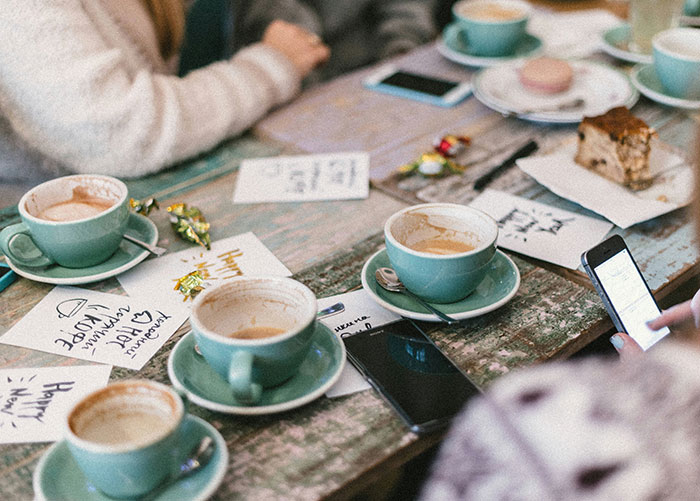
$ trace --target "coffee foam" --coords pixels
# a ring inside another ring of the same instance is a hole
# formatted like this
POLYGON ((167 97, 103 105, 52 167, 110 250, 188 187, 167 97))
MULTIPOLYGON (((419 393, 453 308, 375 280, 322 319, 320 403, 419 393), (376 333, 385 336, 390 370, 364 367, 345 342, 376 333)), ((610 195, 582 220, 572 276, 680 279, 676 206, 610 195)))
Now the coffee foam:
POLYGON ((68 422, 69 428, 75 436, 88 442, 101 445, 118 445, 131 448, 137 448, 154 442, 168 434, 178 420, 178 404, 171 394, 149 386, 124 383, 116 383, 94 393, 78 404, 69 415, 68 422))
POLYGON ((425 241, 432 240, 445 240, 458 242, 474 248, 481 246, 481 240, 477 234, 469 230, 469 223, 450 216, 430 215, 422 213, 414 213, 408 212, 394 222, 391 228, 391 232, 395 239, 402 245, 411 248, 425 241))
MULTIPOLYGON (((53 206, 70 203, 83 204, 92 201, 94 205, 108 205, 102 211, 118 203, 125 195, 122 187, 109 178, 82 176, 70 176, 50 181, 38 186, 29 192, 24 204, 24 208, 29 215, 39 218, 53 220, 41 217, 42 212, 47 211, 53 206)), ((70 214, 70 209, 65 210, 59 208, 60 214, 70 214)), ((74 217, 70 220, 77 220, 82 218, 74 217)), ((84 207, 78 210, 84 211, 84 207)))
POLYGON ((462 17, 479 21, 493 22, 510 21, 520 19, 525 16, 525 12, 515 7, 506 6, 502 6, 495 3, 477 3, 473 4, 467 3, 458 7, 457 11, 462 17))

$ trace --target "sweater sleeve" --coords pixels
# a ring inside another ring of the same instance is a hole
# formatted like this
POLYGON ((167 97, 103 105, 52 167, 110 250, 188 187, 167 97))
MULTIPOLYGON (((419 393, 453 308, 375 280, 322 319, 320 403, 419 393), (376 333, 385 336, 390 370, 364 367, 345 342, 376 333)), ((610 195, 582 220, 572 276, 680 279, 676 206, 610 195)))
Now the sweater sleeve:
POLYGON ((291 98, 300 88, 300 79, 292 65, 281 53, 259 44, 243 49, 230 60, 216 63, 191 73, 183 78, 155 73, 147 68, 136 69, 124 51, 109 45, 78 0, 3 0, 0 4, 0 109, 18 135, 32 147, 75 172, 90 172, 132 177, 147 174, 202 152, 249 127, 269 110, 291 98))

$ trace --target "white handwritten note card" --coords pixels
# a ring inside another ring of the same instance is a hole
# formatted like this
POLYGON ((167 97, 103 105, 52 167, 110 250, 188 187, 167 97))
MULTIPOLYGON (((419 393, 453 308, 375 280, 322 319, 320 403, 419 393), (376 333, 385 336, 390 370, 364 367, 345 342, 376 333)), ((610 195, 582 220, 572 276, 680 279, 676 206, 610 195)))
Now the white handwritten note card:
POLYGON ((0 338, 1 343, 13 345, 90 361, 109 364, 136 370, 142 368, 145 364, 188 317, 188 310, 166 305, 155 296, 148 300, 138 300, 125 296, 105 293, 72 287, 55 287, 27 314, 0 338))
POLYGON ((243 160, 241 164, 233 197, 235 203, 285 202, 360 199, 369 197, 369 154, 362 152, 350 152, 346 153, 287 156, 243 160))
MULTIPOLYGON (((341 303, 343 307, 342 311, 320 320, 337 335, 340 336, 345 333, 355 333, 366 330, 398 320, 400 316, 380 306, 368 295, 364 289, 324 298, 318 300, 318 308, 321 310, 337 303, 341 303)), ((338 397, 367 389, 371 386, 364 378, 351 364, 347 363, 338 381, 325 393, 328 398, 338 397)))
POLYGON ((63 420, 72 406, 85 395, 106 385, 112 368, 108 365, 9 369, 0 370, 0 443, 18 443, 55 441, 61 438, 63 433, 63 420))
MULTIPOLYGON (((207 284, 211 285, 237 276, 248 275, 252 276, 261 275, 290 276, 290 272, 252 232, 213 242, 209 251, 198 246, 141 263, 138 267, 117 277, 122 286, 130 296, 147 298, 154 297, 165 298, 169 304, 182 308, 185 297, 178 291, 174 289, 178 279, 194 271, 199 271, 207 284)), ((184 306, 189 306, 192 302, 188 300, 184 306)))
POLYGON ((479 209, 493 217, 499 225, 498 246, 539 259, 572 269, 577 269, 580 264, 580 257, 583 252, 601 241, 614 225, 608 222, 560 209, 495 190, 486 190, 471 202, 470 206, 479 209))

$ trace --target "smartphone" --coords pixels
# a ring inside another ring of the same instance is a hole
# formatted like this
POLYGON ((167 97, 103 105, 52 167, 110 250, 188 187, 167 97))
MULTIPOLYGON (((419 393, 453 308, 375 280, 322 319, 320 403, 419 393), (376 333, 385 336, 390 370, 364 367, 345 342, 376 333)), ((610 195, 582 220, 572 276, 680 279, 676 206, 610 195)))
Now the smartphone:
POLYGON ((617 329, 630 335, 645 351, 671 332, 667 327, 654 331, 647 327, 646 322, 659 316, 661 311, 630 252, 621 236, 615 235, 582 254, 583 267, 591 279, 617 329))
POLYGON ((472 85, 468 82, 451 81, 407 71, 398 69, 391 64, 382 68, 364 80, 363 84, 367 88, 398 96, 417 100, 431 104, 446 107, 454 106, 460 102, 472 92, 472 85))
POLYGON ((356 333, 346 333, 341 336, 345 344, 348 357, 351 362, 394 409, 414 433, 427 433, 446 426, 472 396, 479 394, 480 390, 452 363, 420 328, 410 320, 404 319, 392 323, 356 333))
POLYGON ((16 279, 16 275, 14 271, 4 262, 0 262, 0 291, 4 290, 7 287, 16 279))

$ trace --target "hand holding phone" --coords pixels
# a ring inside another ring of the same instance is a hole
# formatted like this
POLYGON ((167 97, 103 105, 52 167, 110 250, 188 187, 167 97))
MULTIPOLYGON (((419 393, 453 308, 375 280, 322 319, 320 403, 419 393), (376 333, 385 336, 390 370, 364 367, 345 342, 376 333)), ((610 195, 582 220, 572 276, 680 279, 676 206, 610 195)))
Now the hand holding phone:
POLYGON ((667 326, 655 331, 646 324, 660 316, 661 312, 652 294, 622 237, 615 235, 582 254, 582 264, 603 302, 616 328, 621 331, 625 332, 637 342, 643 350, 647 350, 670 332, 667 326))
POLYGON ((363 83, 367 88, 394 95, 445 107, 453 106, 461 101, 471 93, 472 89, 470 82, 462 82, 450 81, 398 69, 391 65, 383 67, 375 73, 365 79, 363 83))

